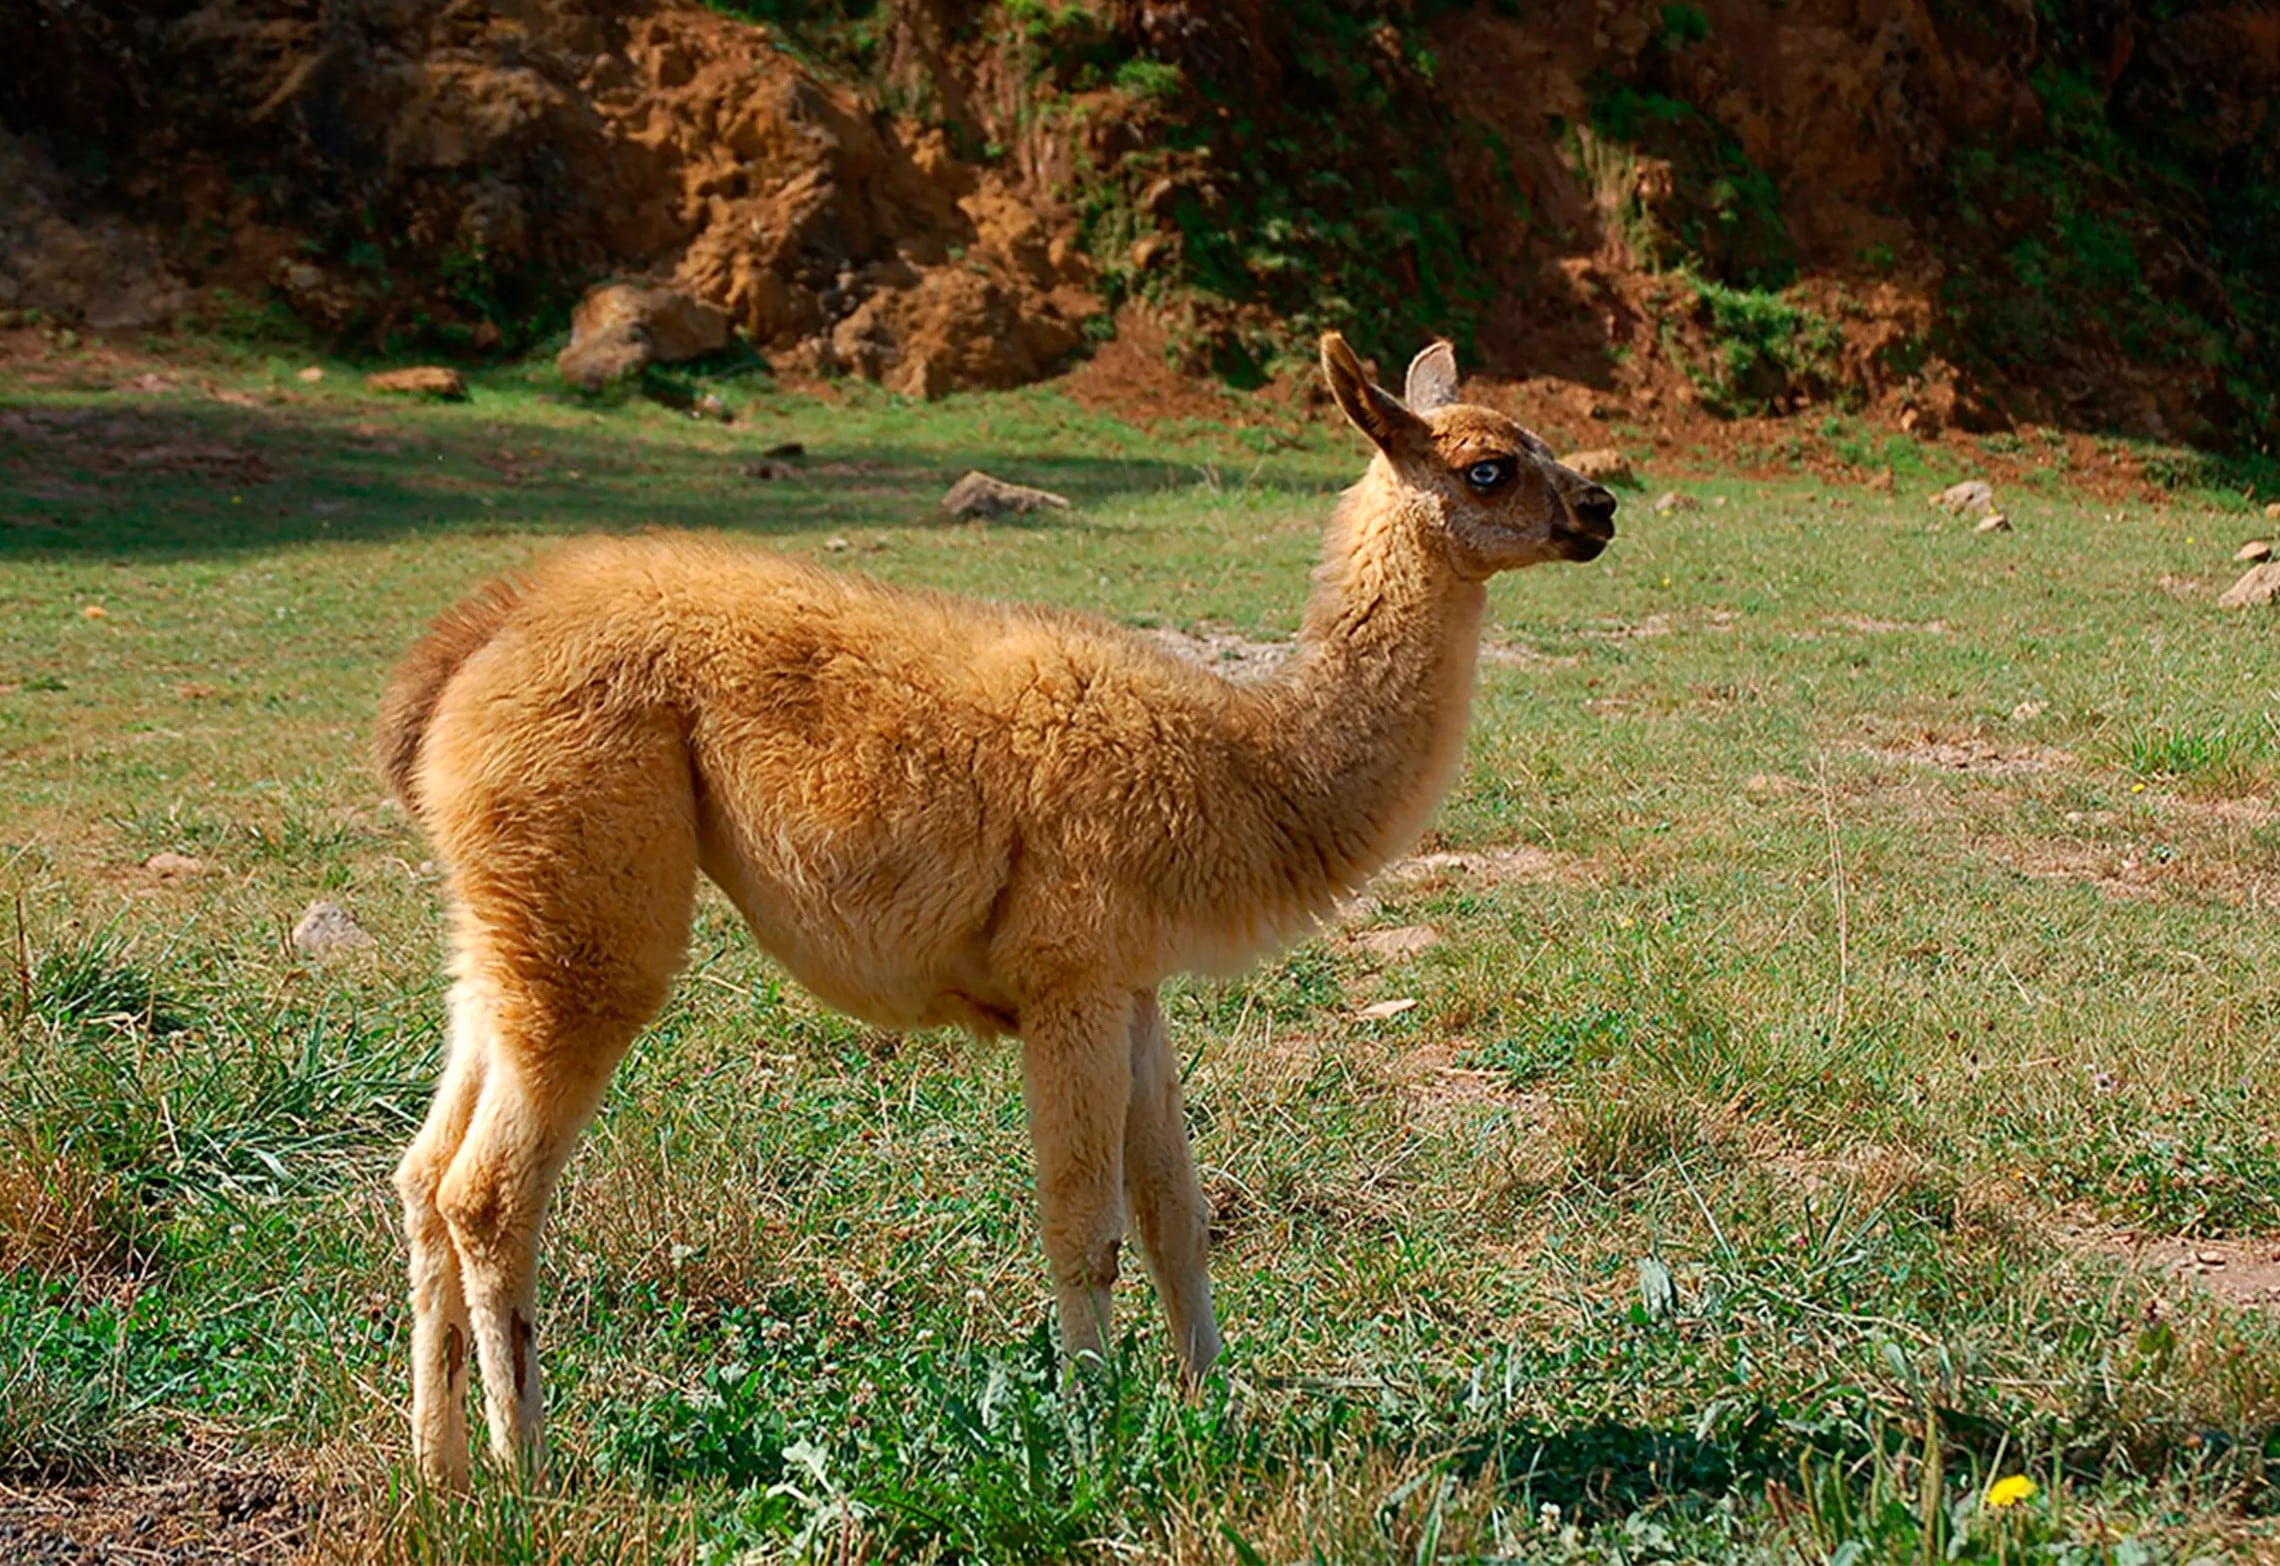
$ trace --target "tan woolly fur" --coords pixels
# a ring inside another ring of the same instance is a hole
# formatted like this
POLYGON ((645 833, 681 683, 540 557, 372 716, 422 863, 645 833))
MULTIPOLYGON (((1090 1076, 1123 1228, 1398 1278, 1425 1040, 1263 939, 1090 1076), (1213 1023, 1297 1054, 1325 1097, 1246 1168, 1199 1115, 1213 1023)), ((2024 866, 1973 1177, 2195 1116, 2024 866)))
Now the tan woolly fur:
POLYGON ((1173 972, 1235 970, 1301 934, 1416 839, 1449 782, 1464 741, 1488 577, 1545 560, 1594 558, 1612 535, 1613 500, 1504 415, 1462 403, 1446 343, 1419 354, 1401 398, 1375 385, 1335 334, 1321 348, 1335 400, 1377 450, 1331 520, 1295 655, 1273 681, 1237 686, 1120 628, 1067 614, 900 591, 703 537, 659 535, 580 541, 451 611, 406 657, 383 703, 377 749, 384 775, 425 825, 449 871, 451 975, 446 1065, 429 1115, 398 1169, 411 1258, 414 1462, 429 1483, 457 1487, 467 1479, 466 1368, 471 1347, 482 1378, 493 1459, 528 1476, 541 1455, 535 1276, 540 1227, 556 1180, 630 1041, 659 1005, 682 959, 699 873, 724 890, 775 959, 830 1005, 888 1029, 951 1025, 1019 1037, 1045 1250, 1068 1354, 1099 1352, 1129 1213, 1188 1379, 1203 1377, 1220 1349, 1206 1264, 1206 1219, 1155 989, 1173 972))

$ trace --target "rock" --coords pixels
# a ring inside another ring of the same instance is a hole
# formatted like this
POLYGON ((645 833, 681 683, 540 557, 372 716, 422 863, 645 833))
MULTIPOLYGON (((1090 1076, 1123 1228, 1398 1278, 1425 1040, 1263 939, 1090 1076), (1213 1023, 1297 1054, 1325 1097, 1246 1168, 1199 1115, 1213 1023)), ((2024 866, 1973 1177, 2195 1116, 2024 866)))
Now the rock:
POLYGON ((2268 540, 2253 540, 2242 545, 2232 558, 2239 563, 2252 563, 2270 559, 2273 554, 2273 544, 2268 540))
POLYGON ((734 422, 734 412, 727 402, 716 393, 708 392, 698 398, 692 410, 692 415, 722 423, 734 422))
POLYGON ((829 352, 834 363, 909 398, 930 401, 958 389, 1009 387, 1028 383, 1050 372, 1084 341, 1068 316, 1033 303, 1020 280, 1001 270, 942 268, 924 274, 907 286, 879 287, 832 329, 829 352))
POLYGON ((305 367, 296 373, 296 378, 300 381, 307 384, 316 384, 324 381, 326 372, 321 366, 311 365, 305 367))
POLYGON ((594 392, 653 363, 674 364, 718 352, 729 344, 729 315, 678 287, 614 283, 591 290, 573 311, 572 342, 556 357, 557 370, 574 385, 594 392))
POLYGON ((341 952, 368 949, 377 944, 343 907, 328 901, 317 901, 308 906, 291 932, 291 944, 298 951, 310 957, 324 958, 341 952))
POLYGON ((807 453, 803 441, 792 440, 779 443, 764 449, 761 453, 761 457, 775 459, 804 457, 807 453))
POLYGON ((1990 512, 1975 525, 1974 532, 1981 535, 2013 531, 2012 525, 2002 512, 1990 512))
POLYGON ((2229 609, 2271 604, 2280 594, 2280 561, 2267 561, 2254 566, 2219 598, 2219 607, 2229 609))
POLYGON ((1666 491, 1654 501, 1652 509, 1658 514, 1667 514, 1678 511, 1698 509, 1700 503, 1695 497, 1675 491, 1666 491))
POLYGON ((1048 491, 1005 482, 977 470, 967 473, 951 487, 942 500, 943 509, 953 516, 962 518, 995 516, 1013 513, 1025 513, 1046 508, 1066 508, 1070 504, 1066 498, 1048 491))
POLYGON ((787 476, 790 470, 781 463, 763 460, 744 463, 740 470, 744 477, 757 481, 767 481, 787 476))
POLYGON ((827 552, 844 552, 852 547, 851 542, 848 538, 842 535, 834 535, 824 540, 823 547, 827 552))
POLYGON ((1992 488, 1985 480, 1962 480, 1931 498, 1934 506, 1957 515, 1985 515, 1995 510, 1992 488))
POLYGON ((1604 484, 1637 484, 1637 476, 1629 458, 1618 448, 1595 448, 1571 453, 1559 458, 1561 464, 1589 480, 1604 484))
POLYGON ((1357 1020, 1366 1021, 1386 1020, 1403 1014, 1415 1008, 1419 1004, 1414 997, 1402 997, 1375 1002, 1359 1008, 1355 1014, 1357 1020))
POLYGON ((557 356, 556 368, 566 381, 582 390, 595 392, 636 375, 650 360, 649 348, 636 334, 626 333, 581 344, 575 340, 557 356))
POLYGON ((2280 501, 2266 503, 2263 509, 2263 513, 2267 519, 2280 520, 2280 501))
POLYGON ((377 373, 366 376, 364 384, 368 392, 380 395, 412 395, 444 400, 464 400, 467 396, 467 387, 463 377, 456 369, 438 366, 424 366, 377 373))
POLYGON ((143 862, 143 868, 165 880, 191 876, 201 873, 205 868, 203 862, 192 856, 173 851, 162 851, 151 856, 143 862))

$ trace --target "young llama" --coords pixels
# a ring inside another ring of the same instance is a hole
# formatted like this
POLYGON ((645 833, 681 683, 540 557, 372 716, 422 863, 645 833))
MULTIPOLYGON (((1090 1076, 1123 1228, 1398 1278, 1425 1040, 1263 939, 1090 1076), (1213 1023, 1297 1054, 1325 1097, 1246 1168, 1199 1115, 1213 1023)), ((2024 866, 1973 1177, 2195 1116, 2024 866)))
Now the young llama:
POLYGON ((446 614, 404 660, 383 701, 377 748, 389 784, 425 824, 449 870, 452 957, 447 1059, 430 1113, 397 1171, 411 1254, 414 1461, 428 1482, 457 1487, 467 1478, 466 1347, 478 1356, 494 1459, 526 1474, 538 1465, 542 1396, 534 1333, 536 1245, 553 1188, 616 1065, 681 963, 700 870, 736 904, 765 948, 827 1003, 886 1029, 959 1024, 982 1036, 1019 1035, 1041 1222, 1066 1352, 1100 1350, 1130 1206, 1184 1375, 1201 1378, 1220 1349, 1206 1265, 1207 1222, 1155 989, 1175 971, 1233 971, 1301 934, 1417 838, 1461 757, 1488 577, 1545 560, 1592 560, 1612 537, 1613 495, 1556 462, 1543 442, 1498 412, 1457 403, 1455 358, 1443 342, 1416 357, 1402 399, 1371 383, 1344 340, 1329 335, 1321 359, 1336 402, 1377 451, 1333 516, 1295 654, 1272 681, 1234 685, 1121 629, 1071 615, 904 592, 689 535, 577 543, 446 614))

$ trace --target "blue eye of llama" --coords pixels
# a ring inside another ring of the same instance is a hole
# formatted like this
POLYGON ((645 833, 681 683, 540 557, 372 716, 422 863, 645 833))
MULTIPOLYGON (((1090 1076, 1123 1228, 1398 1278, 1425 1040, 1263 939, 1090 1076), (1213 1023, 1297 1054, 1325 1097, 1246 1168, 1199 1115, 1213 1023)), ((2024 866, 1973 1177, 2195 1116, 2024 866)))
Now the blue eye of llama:
POLYGON ((1484 490, 1494 488, 1505 480, 1509 473, 1509 461, 1504 459, 1478 461, 1466 469, 1464 475, 1468 484, 1475 488, 1484 490))

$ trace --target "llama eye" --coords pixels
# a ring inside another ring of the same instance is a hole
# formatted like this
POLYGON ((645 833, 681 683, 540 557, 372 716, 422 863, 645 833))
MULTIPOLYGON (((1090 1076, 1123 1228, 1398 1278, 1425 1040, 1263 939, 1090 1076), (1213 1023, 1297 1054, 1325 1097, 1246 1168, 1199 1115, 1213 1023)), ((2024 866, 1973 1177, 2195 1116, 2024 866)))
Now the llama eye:
POLYGON ((1476 489, 1485 490, 1495 488, 1509 476, 1509 463, 1502 459, 1479 461, 1466 469, 1464 475, 1466 482, 1476 489))

